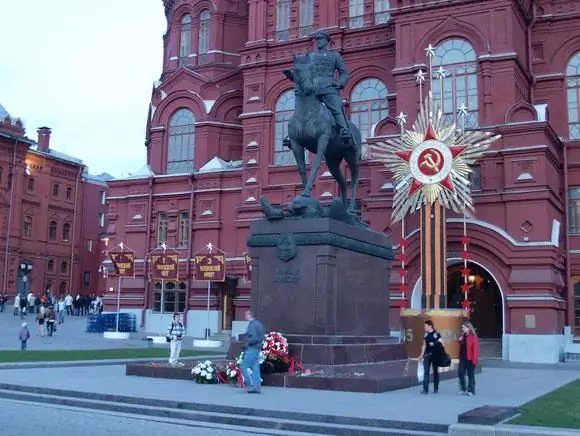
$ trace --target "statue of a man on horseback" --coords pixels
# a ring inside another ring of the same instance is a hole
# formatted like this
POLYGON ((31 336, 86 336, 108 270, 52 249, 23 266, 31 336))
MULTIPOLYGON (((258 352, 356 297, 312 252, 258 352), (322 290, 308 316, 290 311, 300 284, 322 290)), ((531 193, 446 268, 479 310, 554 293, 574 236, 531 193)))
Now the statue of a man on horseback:
MULTIPOLYGON (((344 221, 356 222, 355 199, 358 186, 362 141, 359 129, 347 119, 339 91, 344 88, 349 78, 345 62, 339 53, 327 49, 330 38, 327 32, 320 31, 314 34, 318 51, 293 56, 292 68, 282 72, 294 84, 295 98, 295 107, 293 115, 288 122, 288 136, 283 144, 291 149, 295 158, 304 190, 300 196, 296 197, 287 210, 293 217, 311 217, 320 216, 322 209, 317 199, 312 197, 312 191, 323 160, 340 188, 340 206, 344 212, 340 219, 344 221), (347 200, 347 181, 340 167, 342 161, 347 163, 351 176, 352 191, 349 204, 347 200), (310 169, 310 176, 306 170, 306 151, 316 155, 310 169)), ((264 212, 269 219, 280 219, 284 214, 268 205, 267 199, 263 199, 264 212)), ((336 212, 335 217, 341 215, 336 212)))
POLYGON ((325 104, 332 114, 337 124, 340 128, 340 136, 342 141, 346 143, 351 141, 351 135, 340 92, 346 85, 349 79, 349 73, 342 57, 338 52, 329 50, 330 36, 327 31, 317 31, 314 35, 318 51, 310 53, 310 57, 313 70, 313 81, 316 94, 320 101, 325 104), (338 80, 335 79, 336 72, 338 72, 338 80))

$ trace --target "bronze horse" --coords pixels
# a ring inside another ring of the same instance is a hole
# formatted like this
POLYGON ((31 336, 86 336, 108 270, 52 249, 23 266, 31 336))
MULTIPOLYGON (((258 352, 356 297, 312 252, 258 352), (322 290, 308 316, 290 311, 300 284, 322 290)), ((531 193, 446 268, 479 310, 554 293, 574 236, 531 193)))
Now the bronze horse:
POLYGON ((294 113, 288 124, 288 138, 285 143, 292 151, 296 161, 304 190, 302 196, 309 198, 324 156, 329 170, 339 186, 343 204, 347 207, 347 185, 345 177, 339 168, 341 163, 344 159, 350 168, 352 179, 352 194, 348 212, 354 212, 355 206, 355 198, 358 185, 362 143, 360 131, 353 123, 349 121, 350 130, 352 138, 350 143, 346 144, 341 140, 339 129, 331 113, 319 100, 316 95, 313 78, 313 72, 309 54, 293 57, 293 69, 283 71, 284 75, 293 82, 295 91, 295 106, 294 113), (308 179, 306 172, 305 154, 307 150, 317 155, 312 165, 310 177, 308 179))

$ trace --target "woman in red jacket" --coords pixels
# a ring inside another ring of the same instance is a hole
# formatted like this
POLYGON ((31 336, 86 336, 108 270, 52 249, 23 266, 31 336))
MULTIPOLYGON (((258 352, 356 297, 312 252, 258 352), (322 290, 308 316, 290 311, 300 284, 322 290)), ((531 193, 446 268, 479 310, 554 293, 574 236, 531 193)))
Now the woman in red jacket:
POLYGON ((463 334, 460 338, 460 359, 458 373, 460 388, 459 395, 467 395, 471 396, 475 395, 475 368, 478 363, 479 357, 479 344, 477 335, 473 326, 470 322, 466 321, 462 325, 463 334), (468 380, 467 388, 466 390, 465 378, 466 372, 468 380))

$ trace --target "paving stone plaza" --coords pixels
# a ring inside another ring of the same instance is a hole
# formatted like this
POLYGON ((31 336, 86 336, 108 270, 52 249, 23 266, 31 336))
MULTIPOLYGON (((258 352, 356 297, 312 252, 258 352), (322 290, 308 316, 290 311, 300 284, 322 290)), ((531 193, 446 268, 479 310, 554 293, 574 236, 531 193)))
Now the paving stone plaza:
MULTIPOLYGON (((474 397, 457 396, 456 380, 443 381, 438 396, 420 396, 418 387, 379 394, 370 394, 297 389, 267 388, 262 396, 248 396, 242 389, 224 385, 201 385, 185 381, 126 377, 124 364, 108 365, 35 367, 36 363, 23 365, 20 369, 0 369, 0 391, 7 385, 17 385, 27 388, 66 389, 83 392, 159 400, 160 404, 167 402, 201 403, 215 407, 247 408, 265 411, 285 411, 289 413, 315 414, 373 420, 377 419, 448 426, 457 422, 458 415, 469 410, 486 405, 517 407, 578 378, 578 369, 568 364, 550 367, 517 366, 507 367, 486 367, 477 378, 478 395, 474 397)), ((101 433, 88 431, 89 435, 105 434, 111 431, 119 431, 126 435, 141 434, 139 429, 146 427, 154 434, 161 434, 169 430, 200 425, 195 434, 204 435, 211 423, 172 420, 168 422, 142 414, 138 416, 114 416, 111 411, 86 410, 82 408, 63 409, 54 402, 51 404, 30 404, 26 405, 40 421, 57 414, 70 417, 73 422, 89 419, 99 424, 101 433)), ((30 350, 89 349, 103 349, 119 347, 143 348, 147 345, 142 332, 126 342, 109 342, 100 335, 84 333, 85 318, 68 317, 53 338, 31 336, 30 350)), ((17 349, 16 333, 21 319, 5 313, 0 315, 0 348, 5 349, 17 349)), ((301 433, 237 427, 235 419, 228 424, 215 424, 213 435, 256 434, 305 434, 301 433)), ((15 420, 11 435, 25 435, 29 426, 15 420)), ((1 406, 7 411, 17 408, 20 403, 4 399, 1 406)), ((440 432, 412 432, 407 434, 447 434, 440 432)), ((367 434, 400 434, 387 432, 367 434)), ((306 434, 338 434, 340 433, 314 433, 306 434)))

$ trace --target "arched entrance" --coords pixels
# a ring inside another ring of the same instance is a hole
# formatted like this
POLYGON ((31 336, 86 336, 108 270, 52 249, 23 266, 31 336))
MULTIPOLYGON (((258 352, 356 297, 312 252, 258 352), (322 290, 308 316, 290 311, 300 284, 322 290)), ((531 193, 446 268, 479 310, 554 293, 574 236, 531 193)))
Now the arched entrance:
MULTIPOLYGON (((468 281, 471 290, 469 291, 468 297, 472 303, 472 309, 471 320, 476 328, 480 338, 485 339, 501 339, 503 332, 503 307, 502 296, 498 285, 493 277, 486 269, 479 265, 469 261, 468 267, 471 271, 468 281)), ((461 288, 464 279, 461 275, 462 263, 457 263, 448 266, 447 281, 447 291, 448 295, 447 302, 449 308, 461 308, 461 303, 464 298, 461 288)))
MULTIPOLYGON (((503 358, 502 339, 505 322, 505 316, 503 292, 498 282, 491 272, 477 262, 469 261, 468 266, 472 273, 469 281, 472 285, 472 289, 469 295, 472 302, 472 312, 471 319, 481 339, 480 343, 482 356, 488 358, 503 358)), ((464 267, 461 259, 454 258, 447 261, 448 267, 447 283, 448 307, 453 308, 460 307, 463 296, 461 292, 462 277, 460 271, 464 267)), ((421 296, 422 282, 419 278, 413 289, 411 297, 411 307, 415 309, 421 309, 421 296)))

